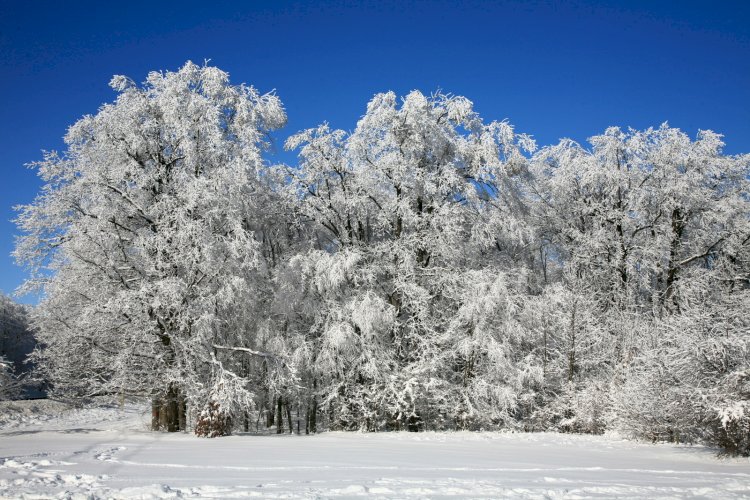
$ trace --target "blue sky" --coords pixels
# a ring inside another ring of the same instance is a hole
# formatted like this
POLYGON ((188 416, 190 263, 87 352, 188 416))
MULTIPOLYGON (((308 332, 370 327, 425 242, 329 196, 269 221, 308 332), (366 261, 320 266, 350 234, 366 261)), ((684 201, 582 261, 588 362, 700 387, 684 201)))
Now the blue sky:
MULTIPOLYGON (((415 88, 427 93, 438 89, 470 98, 484 119, 508 119, 520 131, 532 134, 542 146, 566 136, 581 141, 611 125, 645 128, 667 121, 693 135, 700 129, 713 129, 726 135, 727 154, 750 152, 750 2, 418 2, 164 2, 33 2, 0 0, 0 221, 0 290, 10 293, 26 276, 9 255, 14 245, 13 205, 31 202, 40 187, 34 173, 22 165, 41 158, 41 150, 63 149, 61 138, 69 125, 115 97, 107 84, 113 74, 125 74, 140 82, 150 70, 177 69, 187 60, 210 62, 230 73, 233 83, 248 82, 264 92, 276 89, 289 114, 289 125, 278 135, 279 143, 290 133, 327 121, 337 128, 353 129, 373 93, 392 90, 402 95, 415 88)), ((273 160, 291 162, 295 156, 279 151, 273 160)), ((34 296, 20 299, 34 303, 34 296)))

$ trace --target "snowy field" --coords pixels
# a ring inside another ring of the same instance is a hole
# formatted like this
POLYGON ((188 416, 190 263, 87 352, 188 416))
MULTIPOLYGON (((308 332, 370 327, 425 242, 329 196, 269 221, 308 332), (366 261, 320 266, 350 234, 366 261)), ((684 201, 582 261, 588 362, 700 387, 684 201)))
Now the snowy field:
POLYGON ((713 451, 702 447, 639 444, 608 437, 577 436, 548 434, 465 433, 390 433, 386 434, 324 433, 313 436, 238 436, 204 440, 190 435, 146 432, 149 415, 140 407, 129 405, 122 410, 111 407, 75 410, 54 402, 0 402, 0 498, 173 498, 192 497, 215 498, 357 498, 602 498, 745 498, 750 497, 750 462, 746 459, 717 459, 713 451))

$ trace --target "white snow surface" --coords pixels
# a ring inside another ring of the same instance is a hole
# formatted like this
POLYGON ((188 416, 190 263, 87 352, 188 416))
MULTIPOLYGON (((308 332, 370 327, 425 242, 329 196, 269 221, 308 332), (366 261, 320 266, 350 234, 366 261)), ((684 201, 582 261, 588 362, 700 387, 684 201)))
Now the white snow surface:
POLYGON ((262 498, 647 498, 750 498, 750 462, 746 459, 719 459, 714 450, 698 446, 653 445, 628 441, 611 436, 499 433, 381 433, 371 434, 328 432, 310 436, 242 435, 213 439, 198 438, 189 434, 148 432, 147 404, 74 409, 51 401, 0 402, 0 498, 262 498))

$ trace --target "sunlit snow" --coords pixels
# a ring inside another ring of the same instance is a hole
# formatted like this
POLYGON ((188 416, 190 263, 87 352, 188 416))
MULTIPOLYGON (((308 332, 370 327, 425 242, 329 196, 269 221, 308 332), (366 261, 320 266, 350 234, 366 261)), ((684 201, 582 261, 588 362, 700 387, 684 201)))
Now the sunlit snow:
POLYGON ((0 402, 0 498, 234 498, 245 497, 270 498, 552 498, 626 497, 655 498, 740 498, 750 496, 750 462, 746 459, 719 459, 711 449, 699 446, 655 445, 625 441, 612 436, 603 437, 555 434, 469 433, 321 433, 313 436, 239 435, 217 439, 204 439, 181 433, 156 433, 147 431, 150 415, 143 411, 148 405, 127 404, 123 408, 102 406, 78 411, 50 401, 0 402))

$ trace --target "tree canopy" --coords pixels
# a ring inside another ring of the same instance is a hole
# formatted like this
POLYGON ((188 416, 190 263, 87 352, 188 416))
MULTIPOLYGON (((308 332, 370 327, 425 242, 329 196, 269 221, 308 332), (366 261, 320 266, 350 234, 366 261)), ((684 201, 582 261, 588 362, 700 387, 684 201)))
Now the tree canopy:
POLYGON ((189 63, 176 72, 152 73, 142 86, 123 76, 111 80, 119 98, 69 128, 65 153, 49 153, 35 165, 46 184, 34 203, 20 207, 17 258, 33 271, 27 287, 41 287, 45 297, 32 316, 45 347, 36 356, 57 391, 68 396, 138 394, 154 399, 154 428, 194 429, 201 435, 220 435, 265 416, 264 425, 292 428, 292 409, 302 413, 308 432, 320 424, 333 429, 512 429, 599 433, 611 428, 649 439, 707 440, 734 452, 749 453, 750 348, 747 317, 750 279, 749 155, 725 156, 720 134, 701 130, 695 139, 667 125, 641 131, 612 127, 583 145, 568 140, 538 149, 532 138, 505 121, 484 121, 466 97, 415 91, 400 99, 392 91, 374 96, 353 131, 333 130, 326 124, 293 134, 284 145, 300 154, 296 165, 270 165, 261 156, 270 132, 286 123, 280 99, 247 86, 230 84, 226 72, 189 63))

